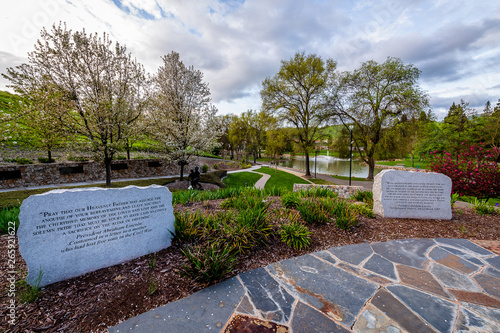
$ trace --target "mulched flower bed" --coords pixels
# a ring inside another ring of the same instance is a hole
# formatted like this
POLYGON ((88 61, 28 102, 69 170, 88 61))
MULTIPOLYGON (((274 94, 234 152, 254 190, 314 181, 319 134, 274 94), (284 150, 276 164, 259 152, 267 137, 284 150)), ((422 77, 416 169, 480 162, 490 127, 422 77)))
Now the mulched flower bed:
MULTIPOLYGON (((154 269, 149 269, 149 256, 144 256, 128 262, 89 273, 83 276, 49 285, 43 291, 40 299, 29 304, 16 305, 16 326, 9 325, 6 308, 10 301, 6 291, 8 287, 7 248, 7 236, 1 236, 0 241, 0 287, 2 291, 0 302, 0 332, 103 332, 108 327, 164 304, 178 300, 206 287, 179 275, 178 271, 184 262, 184 256, 181 252, 182 245, 175 241, 172 246, 157 253, 157 261, 154 269), (157 282, 157 290, 150 296, 148 292, 148 283, 153 276, 157 282)), ((417 238, 464 238, 480 240, 500 240, 500 214, 479 216, 469 208, 453 209, 453 220, 424 220, 376 218, 372 219, 360 216, 358 226, 350 231, 339 230, 334 224, 314 225, 308 227, 313 234, 311 246, 306 250, 299 251, 294 250, 282 243, 276 233, 267 247, 260 246, 240 257, 239 263, 233 272, 233 276, 245 271, 264 266, 277 261, 333 247, 365 242, 382 242, 396 239, 417 238)), ((188 209, 192 211, 200 210, 206 213, 218 211, 222 199, 175 206, 175 210, 180 211, 188 209)), ((278 211, 282 208, 279 198, 269 198, 275 199, 269 208, 275 227, 284 222, 278 211)), ((22 279, 26 273, 25 264, 17 249, 15 261, 17 267, 16 280, 22 279)))

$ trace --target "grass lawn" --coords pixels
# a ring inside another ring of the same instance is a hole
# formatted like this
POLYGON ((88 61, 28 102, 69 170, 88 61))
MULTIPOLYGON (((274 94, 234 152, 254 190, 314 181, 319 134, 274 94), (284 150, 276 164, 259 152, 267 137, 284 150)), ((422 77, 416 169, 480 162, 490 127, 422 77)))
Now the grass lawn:
POLYGON ((268 189, 274 187, 282 187, 286 188, 291 191, 294 183, 303 184, 309 184, 309 182, 299 177, 289 173, 283 171, 272 169, 268 167, 263 167, 254 171, 271 175, 271 178, 266 182, 265 189, 268 189))
MULTIPOLYGON (((470 203, 474 203, 475 199, 476 199, 475 197, 467 196, 463 196, 459 198, 459 201, 469 202, 470 203)), ((488 205, 494 206, 498 203, 500 206, 500 198, 490 198, 487 202, 488 205)))
MULTIPOLYGON (((334 178, 344 180, 349 180, 349 178, 348 176, 344 176, 330 175, 334 178)), ((353 177, 351 177, 351 180, 354 181, 370 181, 365 178, 353 177)))
POLYGON ((247 186, 252 187, 256 184, 255 183, 263 176, 256 173, 250 172, 239 172, 235 173, 228 174, 228 176, 223 179, 223 183, 228 187, 242 187, 247 186))
POLYGON ((314 179, 308 179, 315 184, 324 185, 338 185, 334 183, 323 179, 316 179, 312 178, 314 179))
MULTIPOLYGON (((412 167, 412 163, 411 158, 407 157, 404 161, 377 161, 376 164, 392 166, 396 166, 398 164, 404 164, 404 167, 410 168, 412 167)), ((431 161, 429 160, 419 161, 415 159, 413 163, 413 167, 416 168, 423 169, 429 169, 431 161)))
MULTIPOLYGON (((56 189, 86 188, 91 187, 106 187, 104 183, 97 183, 99 184, 94 184, 78 186, 67 186, 48 188, 40 189, 22 190, 14 191, 0 192, 0 207, 6 207, 19 206, 22 202, 25 199, 32 195, 40 194, 56 189)), ((150 179, 130 181, 112 181, 111 188, 116 188, 125 187, 130 185, 141 186, 149 186, 154 184, 163 186, 164 185, 175 181, 178 177, 174 178, 156 179, 150 179)))

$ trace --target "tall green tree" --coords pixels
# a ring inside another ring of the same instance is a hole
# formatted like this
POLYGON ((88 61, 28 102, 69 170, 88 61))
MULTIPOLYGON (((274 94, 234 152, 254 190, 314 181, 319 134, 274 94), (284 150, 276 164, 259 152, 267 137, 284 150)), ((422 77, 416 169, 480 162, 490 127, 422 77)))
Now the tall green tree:
POLYGON ((68 30, 65 24, 53 25, 51 32, 43 29, 34 51, 28 54, 28 63, 7 70, 7 74, 1 74, 11 82, 11 87, 24 97, 29 97, 36 87, 49 85, 55 89, 63 102, 69 106, 64 113, 50 115, 54 119, 61 122, 65 129, 74 136, 84 137, 90 144, 97 159, 104 162, 106 173, 106 185, 111 185, 111 163, 116 152, 123 148, 128 130, 143 112, 147 104, 148 83, 143 66, 128 54, 125 47, 117 43, 113 44, 106 33, 101 37, 96 34, 87 35, 85 31, 76 31, 68 30))
POLYGON ((368 179, 373 179, 375 163, 374 156, 385 129, 393 127, 404 115, 409 118, 419 114, 422 110, 428 106, 428 98, 417 83, 421 71, 412 65, 405 65, 400 59, 390 57, 383 63, 378 63, 372 60, 365 62, 357 69, 350 72, 335 73, 329 78, 326 99, 325 113, 334 121, 342 123, 345 127, 353 123, 356 134, 353 139, 363 161, 367 163, 369 167, 368 179))
POLYGON ((473 109, 469 108, 469 103, 462 99, 459 104, 452 103, 447 114, 444 119, 443 124, 443 130, 447 138, 448 143, 446 149, 448 151, 453 152, 455 157, 457 156, 461 143, 466 140, 470 139, 469 135, 472 129, 474 122, 471 120, 475 113, 473 109))
POLYGON ((263 110, 268 111, 274 114, 287 125, 291 123, 296 129, 298 143, 305 154, 306 163, 306 175, 310 177, 309 158, 309 151, 314 148, 314 143, 317 138, 319 127, 324 121, 323 102, 323 94, 327 83, 327 79, 336 68, 336 62, 330 59, 325 62, 318 56, 313 54, 307 55, 301 51, 288 61, 282 60, 279 72, 272 77, 266 78, 262 84, 261 96, 263 103, 263 110))

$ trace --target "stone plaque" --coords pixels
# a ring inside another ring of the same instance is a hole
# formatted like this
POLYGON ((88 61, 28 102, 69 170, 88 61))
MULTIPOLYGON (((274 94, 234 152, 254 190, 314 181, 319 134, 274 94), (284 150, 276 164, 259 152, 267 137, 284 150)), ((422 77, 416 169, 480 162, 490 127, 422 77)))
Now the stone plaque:
POLYGON ((174 219, 172 203, 172 195, 168 188, 156 185, 147 187, 128 186, 124 188, 114 189, 91 188, 55 190, 39 195, 34 195, 23 201, 19 215, 20 223, 18 234, 20 251, 28 267, 28 280, 31 284, 39 276, 40 268, 44 274, 40 285, 43 286, 74 277, 102 268, 107 267, 158 251, 170 246, 172 236, 170 231, 174 232, 174 219))
POLYGON ((414 172, 394 170, 384 170, 375 176, 373 188, 374 208, 374 213, 384 217, 405 218, 430 219, 451 219, 452 215, 451 210, 450 197, 452 185, 452 181, 448 176, 438 173, 432 173, 414 172))

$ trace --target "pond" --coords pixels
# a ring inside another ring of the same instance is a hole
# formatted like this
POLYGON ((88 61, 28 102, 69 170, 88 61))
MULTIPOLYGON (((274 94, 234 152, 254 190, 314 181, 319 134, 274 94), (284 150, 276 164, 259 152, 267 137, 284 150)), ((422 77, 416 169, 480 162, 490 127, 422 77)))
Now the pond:
MULTIPOLYGON (((349 176, 349 159, 340 159, 335 157, 325 156, 317 156, 317 173, 336 175, 341 176, 349 176)), ((305 170, 305 157, 301 156, 296 156, 289 160, 280 163, 281 166, 303 170, 305 170)), ((368 177, 368 167, 359 164, 357 160, 352 160, 352 177, 364 178, 368 177)), ((315 171, 315 157, 310 155, 310 159, 309 163, 312 176, 315 171)), ((374 171, 374 176, 382 170, 376 168, 374 171)))

